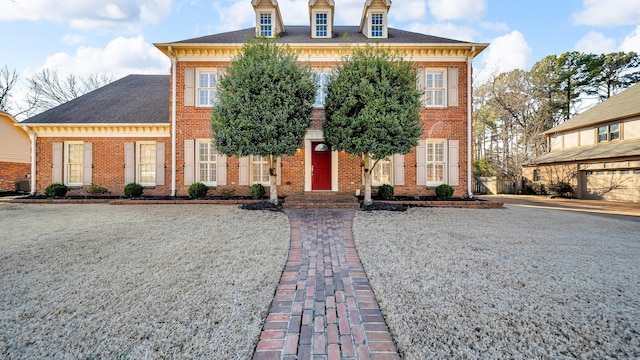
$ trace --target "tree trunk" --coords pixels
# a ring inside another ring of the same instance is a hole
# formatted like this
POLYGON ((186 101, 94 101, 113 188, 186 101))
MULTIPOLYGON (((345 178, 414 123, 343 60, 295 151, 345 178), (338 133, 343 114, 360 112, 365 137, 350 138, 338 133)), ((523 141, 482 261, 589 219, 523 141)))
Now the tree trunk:
POLYGON ((277 158, 273 155, 268 155, 267 158, 269 170, 269 174, 270 186, 269 184, 270 192, 270 198, 269 202, 276 205, 279 204, 277 189, 277 168, 276 170, 277 162, 277 158))
POLYGON ((364 205, 371 205, 373 201, 372 200, 371 180, 371 176, 370 161, 369 154, 363 154, 364 175, 365 185, 364 184, 365 189, 364 200, 364 205))

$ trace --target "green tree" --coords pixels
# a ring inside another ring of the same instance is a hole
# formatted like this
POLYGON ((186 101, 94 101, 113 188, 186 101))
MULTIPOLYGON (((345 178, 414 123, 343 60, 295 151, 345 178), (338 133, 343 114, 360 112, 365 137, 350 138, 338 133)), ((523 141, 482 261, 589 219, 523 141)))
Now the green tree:
POLYGON ((633 52, 626 53, 622 52, 615 52, 617 53, 602 54, 597 57, 598 67, 597 72, 592 81, 591 88, 586 92, 590 95, 597 95, 600 102, 633 85, 640 80, 640 56, 633 52))
POLYGON ((277 204, 277 158, 283 155, 293 155, 300 146, 311 123, 316 87, 310 68, 299 64, 297 55, 287 47, 278 45, 273 41, 262 39, 256 41, 251 41, 244 45, 241 53, 233 59, 224 76, 218 82, 217 103, 213 106, 211 123, 214 140, 214 145, 219 152, 240 157, 250 155, 263 156, 267 158, 270 181, 270 202, 277 204))
POLYGON ((420 117, 420 93, 416 88, 416 73, 411 64, 380 46, 356 48, 331 75, 327 90, 325 109, 326 120, 323 126, 324 137, 333 149, 361 157, 364 172, 365 188, 364 205, 372 204, 371 193, 371 172, 379 161, 397 153, 407 154, 415 147, 422 132, 420 117))

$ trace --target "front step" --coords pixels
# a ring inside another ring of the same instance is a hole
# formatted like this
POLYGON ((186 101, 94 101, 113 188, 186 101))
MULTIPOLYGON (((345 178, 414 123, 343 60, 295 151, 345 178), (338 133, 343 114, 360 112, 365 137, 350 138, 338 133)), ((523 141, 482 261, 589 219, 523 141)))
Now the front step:
POLYGON ((360 205, 357 198, 351 195, 327 194, 299 194, 295 195, 291 195, 286 197, 282 208, 291 209, 314 208, 350 209, 359 209, 360 205))

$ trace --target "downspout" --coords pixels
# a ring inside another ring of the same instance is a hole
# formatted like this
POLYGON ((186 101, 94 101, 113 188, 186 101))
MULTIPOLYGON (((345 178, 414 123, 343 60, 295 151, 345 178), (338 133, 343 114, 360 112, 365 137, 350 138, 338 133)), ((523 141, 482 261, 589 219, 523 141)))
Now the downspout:
POLYGON ((22 126, 24 130, 28 133, 30 140, 31 145, 30 150, 31 169, 30 173, 30 195, 36 195, 36 145, 37 137, 36 133, 28 128, 28 126, 22 126))
POLYGON ((472 46, 471 51, 471 55, 467 59, 467 188, 469 198, 473 198, 473 187, 472 164, 472 92, 472 67, 473 55, 475 52, 475 46, 472 46))
POLYGON ((176 196, 176 98, 177 100, 176 90, 177 86, 176 69, 177 59, 170 46, 169 45, 168 50, 170 54, 172 69, 171 68, 172 89, 171 110, 172 108, 171 119, 171 135, 172 139, 171 150, 171 196, 174 197, 176 196))

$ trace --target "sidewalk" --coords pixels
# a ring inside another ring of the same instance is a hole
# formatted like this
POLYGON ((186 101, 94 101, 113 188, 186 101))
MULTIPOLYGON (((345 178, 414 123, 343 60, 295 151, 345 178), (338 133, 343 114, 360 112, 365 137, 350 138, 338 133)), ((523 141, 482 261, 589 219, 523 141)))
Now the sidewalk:
POLYGON ((563 210, 567 210, 615 215, 623 215, 640 217, 640 203, 626 202, 619 202, 600 200, 552 198, 549 196, 523 195, 511 195, 505 194, 503 195, 479 195, 478 198, 493 201, 500 201, 507 205, 511 205, 536 207, 563 210))
POLYGON ((353 210, 315 209, 293 209, 285 211, 290 219, 291 239, 289 256, 254 355, 253 360, 272 359, 400 359, 357 253, 352 236, 353 210))

